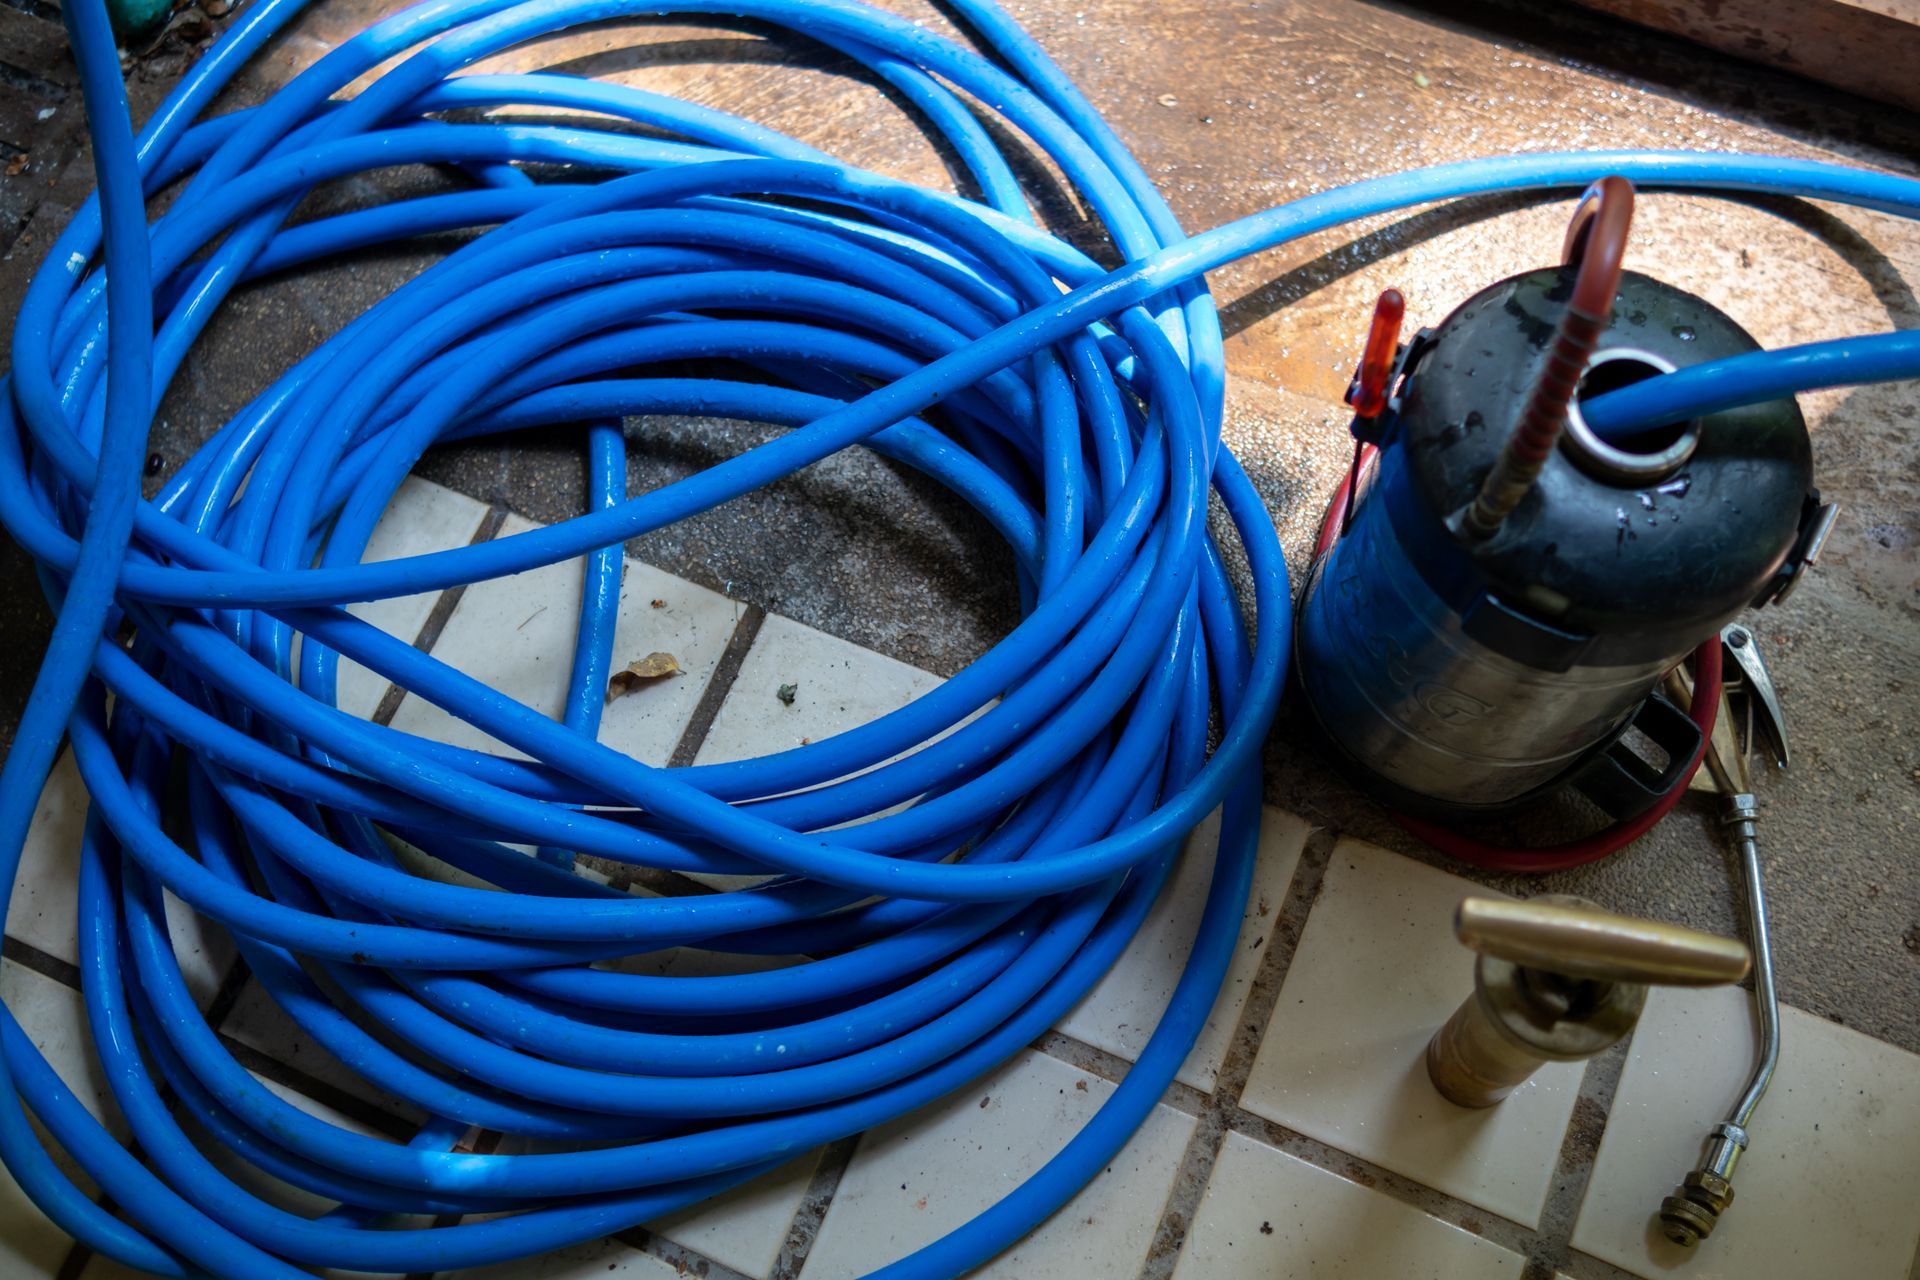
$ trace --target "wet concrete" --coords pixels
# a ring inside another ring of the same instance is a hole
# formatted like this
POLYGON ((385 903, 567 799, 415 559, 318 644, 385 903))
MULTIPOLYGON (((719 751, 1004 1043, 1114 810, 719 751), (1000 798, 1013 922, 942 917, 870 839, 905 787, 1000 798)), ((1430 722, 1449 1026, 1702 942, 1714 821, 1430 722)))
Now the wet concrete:
MULTIPOLYGON (((1912 174, 1920 157, 1920 120, 1593 16, 1503 5, 1093 0, 1012 7, 1120 132, 1189 227, 1199 229, 1357 178, 1497 151, 1664 145, 1832 156, 1912 174)), ((1788 606, 1754 616, 1793 723, 1797 767, 1761 785, 1783 997, 1800 1007, 1920 1050, 1920 550, 1920 388, 1907 386, 1805 396, 1821 488, 1845 508, 1824 565, 1788 606)), ((1488 281, 1553 259, 1567 206, 1517 199, 1468 202, 1331 233, 1223 269, 1210 277, 1229 332, 1228 440, 1268 499, 1296 569, 1348 450, 1338 405, 1371 297, 1389 283, 1408 293, 1412 320, 1431 323, 1488 281)), ((634 553, 683 575, 938 672, 956 671, 1012 624, 1008 558, 961 502, 863 452, 836 458, 733 504, 636 541, 634 553)), ((1920 235, 1887 216, 1770 200, 1740 204, 1654 194, 1642 200, 1630 263, 1723 307, 1767 345, 1919 324, 1920 235)), ((766 39, 753 26, 720 27, 616 23, 515 53, 501 64, 604 75, 741 113, 861 164, 916 181, 952 186, 947 162, 900 103, 819 47, 766 39)), ((163 408, 153 447, 169 468, 288 362, 435 257, 443 245, 367 254, 242 292, 210 329, 163 408)), ((1632 851, 1592 868, 1498 888, 1581 892, 1614 907, 1731 931, 1736 915, 1709 803, 1693 800, 1632 851)), ((0 222, 13 240, 0 274, 0 300, 11 312, 27 268, 90 183, 58 66, 41 73, 61 110, 22 135, 23 172, 1 183, 0 222)), ((583 489, 577 441, 560 432, 546 442, 436 450, 421 470, 471 494, 546 521, 577 512, 583 489)), ((1319 823, 1431 858, 1319 762, 1295 710, 1277 726, 1269 755, 1268 798, 1319 823)), ((653 488, 761 439, 745 424, 656 418, 631 424, 633 486, 653 488)), ((22 559, 9 547, 0 559, 0 726, 10 734, 46 624, 22 559)), ((229 96, 252 102, 386 7, 363 0, 327 0, 303 18, 229 96)), ((1038 162, 1024 171, 1051 226, 1100 253, 1081 210, 1038 162)), ((135 68, 135 99, 148 110, 190 53, 175 41, 135 68)), ((951 32, 944 15, 905 0, 888 5, 951 32)), ((375 196, 364 185, 327 197, 347 204, 375 196)))

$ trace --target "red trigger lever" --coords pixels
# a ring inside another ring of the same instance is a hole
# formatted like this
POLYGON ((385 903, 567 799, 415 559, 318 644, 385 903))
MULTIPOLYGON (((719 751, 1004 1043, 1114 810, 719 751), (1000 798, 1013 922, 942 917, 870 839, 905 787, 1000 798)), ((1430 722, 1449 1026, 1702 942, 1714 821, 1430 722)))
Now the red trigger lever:
POLYGON ((1386 410, 1391 379, 1399 347, 1399 337, 1405 310, 1404 296, 1391 287, 1381 293, 1376 303, 1363 352, 1344 400, 1355 410, 1351 430, 1357 442, 1344 491, 1337 499, 1341 503, 1340 537, 1345 535, 1350 525, 1358 480, 1367 455, 1378 438, 1377 419, 1386 410))

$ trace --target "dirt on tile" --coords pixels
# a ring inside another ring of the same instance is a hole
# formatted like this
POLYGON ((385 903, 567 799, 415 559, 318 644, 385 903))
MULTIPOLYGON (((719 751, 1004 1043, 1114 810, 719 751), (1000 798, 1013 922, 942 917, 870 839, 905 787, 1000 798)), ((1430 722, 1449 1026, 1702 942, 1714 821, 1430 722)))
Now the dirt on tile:
MULTIPOLYGON (((1418 165, 1505 151, 1607 146, 1681 146, 1823 156, 1914 174, 1920 125, 1913 116, 1562 7, 1460 0, 1213 3, 1208 0, 1095 0, 1010 6, 1131 147, 1184 224, 1197 230, 1344 182, 1418 165)), ((1920 390, 1909 384, 1806 396, 1820 486, 1844 511, 1824 565, 1788 606, 1754 617, 1783 693, 1797 750, 1795 768, 1762 784, 1763 825, 1784 999, 1910 1049, 1920 1049, 1920 746, 1920 390)), ((1225 320, 1230 378, 1225 435, 1270 505, 1298 579, 1312 528, 1349 454, 1340 400, 1370 298, 1390 283, 1408 293, 1413 319, 1430 323, 1487 282, 1555 257, 1566 203, 1509 197, 1419 210, 1324 234, 1221 269, 1209 278, 1225 320)), ((974 659, 1018 620, 1010 555, 963 500, 898 465, 852 450, 735 502, 636 540, 628 550, 672 572, 942 675, 974 659)), ((1883 214, 1779 201, 1719 202, 1657 193, 1644 200, 1631 265, 1703 295, 1770 345, 1919 324, 1920 235, 1883 214)), ((610 23, 511 55, 515 64, 605 75, 741 113, 888 174, 965 189, 905 103, 827 51, 744 24, 610 23)), ((286 366, 450 247, 441 241, 361 254, 237 291, 186 364, 161 408, 151 447, 168 471, 286 366)), ((1692 801, 1631 852, 1594 867, 1534 881, 1480 877, 1502 890, 1580 892, 1621 909, 1731 932, 1737 910, 1708 802, 1692 801)), ((0 115, 26 165, 0 185, 0 303, 10 302, 92 180, 69 84, 52 63, 31 68, 32 112, 0 115)), ((424 474, 539 521, 567 518, 584 502, 580 440, 556 429, 532 440, 435 449, 424 474)), ((1311 820, 1434 860, 1324 764, 1297 709, 1286 711, 1271 738, 1266 798, 1311 820)), ((654 418, 630 424, 632 487, 655 488, 762 441, 768 429, 712 419, 654 418)), ((49 625, 26 559, 8 544, 0 565, 0 731, 10 735, 49 625)), ((389 6, 379 0, 331 0, 306 12, 236 84, 227 105, 250 104, 389 6)), ((1098 257, 1112 257, 1049 162, 1020 164, 1048 225, 1098 257)), ((179 69, 168 62, 131 78, 137 115, 151 111, 179 69)), ((349 183, 318 196, 314 208, 343 207, 381 196, 379 184, 349 183)), ((950 33, 948 16, 912 0, 886 5, 950 33)), ((447 179, 403 170, 382 182, 424 192, 447 179)))

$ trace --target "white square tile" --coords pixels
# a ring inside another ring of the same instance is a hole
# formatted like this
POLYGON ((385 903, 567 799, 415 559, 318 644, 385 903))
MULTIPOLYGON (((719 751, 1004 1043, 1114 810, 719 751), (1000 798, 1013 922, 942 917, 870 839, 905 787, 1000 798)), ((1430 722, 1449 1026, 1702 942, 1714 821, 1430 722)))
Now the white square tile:
POLYGON ((94 1048, 82 993, 9 959, 0 962, 0 994, 30 1040, 87 1109, 117 1135, 126 1136, 94 1048))
MULTIPOLYGON (((235 1156, 222 1147, 210 1152, 211 1158, 229 1178, 257 1195, 290 1211, 311 1217, 334 1210, 338 1202, 282 1181, 235 1156)), ((385 1134, 330 1106, 275 1081, 250 1073, 261 1086, 281 1100, 337 1128, 365 1137, 393 1141, 394 1134, 385 1134)), ((424 1224, 427 1219, 409 1219, 409 1222, 424 1224)))
MULTIPOLYGON (((818 1161, 817 1150, 696 1205, 642 1224, 646 1233, 689 1249, 747 1277, 765 1277, 774 1269, 796 1213, 804 1199, 818 1161)), ((505 1155, 544 1154, 575 1149, 573 1144, 508 1135, 501 1138, 496 1152, 505 1155)))
POLYGON ((1920 1240, 1920 1057, 1792 1008, 1783 1008, 1783 1046, 1779 1068, 1750 1128, 1752 1144, 1734 1171, 1735 1198, 1711 1238, 1688 1251, 1664 1240, 1653 1218, 1661 1201, 1697 1163, 1708 1135, 1743 1086, 1756 1038, 1748 992, 1724 988, 1708 990, 1655 989, 1636 1032, 1572 1240, 1575 1248, 1647 1277, 1684 1276, 1688 1280, 1776 1280, 1823 1275, 1859 1280, 1907 1280, 1920 1240))
MULTIPOLYGON (((296 1187, 262 1171, 216 1143, 206 1143, 201 1148, 220 1172, 249 1193, 286 1211, 312 1218, 335 1209, 337 1202, 296 1187)), ((273 1081, 255 1075, 257 1082, 282 1100, 341 1129, 369 1137, 387 1137, 327 1105, 273 1081)), ((146 1275, 96 1255, 81 1274, 81 1280, 137 1280, 146 1275)), ((326 1280, 375 1280, 393 1273, 348 1272, 324 1268, 318 1274, 326 1280)), ((433 1219, 423 1216, 409 1216, 383 1224, 391 1228, 415 1229, 429 1226, 433 1219)))
MULTIPOLYGON (((77 882, 81 843, 90 800, 70 748, 63 748, 50 774, 25 842, 7 920, 7 934, 47 954, 77 966, 79 959, 77 920, 77 882)), ((165 895, 168 930, 184 977, 198 1005, 208 1006, 233 962, 235 951, 223 928, 202 918, 171 894, 165 895)))
POLYGON ((1469 882, 1374 846, 1344 839, 1336 847, 1243 1094, 1243 1106, 1264 1117, 1525 1225, 1537 1224, 1571 1114, 1584 1064, 1548 1064, 1500 1105, 1479 1111, 1444 1100, 1432 1087, 1424 1063, 1425 1044, 1472 989, 1472 956, 1451 934, 1452 911, 1463 896, 1488 892, 1469 882))
MULTIPOLYGON (((362 555, 363 563, 397 559, 468 545, 487 513, 485 504, 429 481, 410 477, 403 482, 373 532, 362 555)), ((349 605, 347 611, 411 645, 441 593, 432 591, 349 605)), ((386 693, 388 680, 344 658, 338 664, 335 705, 357 716, 370 716, 386 693)))
MULTIPOLYGON (((64 748, 51 772, 24 848, 5 932, 69 963, 78 963, 75 909, 78 856, 89 800, 70 748, 64 748)), ((372 561, 396 558, 467 544, 486 512, 485 505, 431 482, 409 478, 375 529, 363 558, 372 561)), ((168 895, 168 918, 177 956, 198 1002, 205 1007, 230 967, 234 952, 223 930, 200 920, 192 911, 168 895)), ((348 611, 411 643, 439 594, 431 593, 351 605, 348 611)), ((388 682, 344 659, 340 664, 337 705, 359 716, 370 715, 384 694, 388 682)))
MULTIPOLYGON (((6 959, 0 962, 0 993, 27 1035, 74 1094, 97 1118, 107 1119, 111 1131, 124 1139, 125 1131, 113 1107, 95 1056, 80 992, 6 959)), ((30 1280, 51 1279, 61 1267, 74 1242, 30 1201, 9 1172, 0 1166, 0 1276, 30 1280)), ((80 1172, 70 1159, 50 1142, 43 1127, 34 1125, 59 1167, 71 1178, 80 1172)), ((81 1175, 78 1184, 91 1194, 94 1186, 81 1175)))
MULTIPOLYGON (((1189 837, 1183 855, 1156 904, 1119 960, 1058 1026, 1059 1031, 1131 1061, 1137 1058, 1162 1014, 1191 948, 1210 884, 1218 841, 1219 811, 1206 817, 1189 837)), ((1225 982, 1204 1030, 1177 1077, 1202 1092, 1212 1091, 1290 884, 1309 827, 1300 819, 1269 806, 1263 808, 1258 860, 1237 946, 1225 982)))
POLYGON ((8 1171, 0 1166, 0 1239, 0 1275, 21 1280, 54 1280, 75 1242, 36 1207, 8 1171))
POLYGON ((941 678, 780 615, 768 614, 695 758, 701 764, 739 760, 791 749, 859 726, 903 706, 942 684, 941 678), (785 685, 794 685, 793 703, 782 702, 778 692, 785 685))
MULTIPOLYGON (((1113 1085, 1044 1055, 1026 1052, 952 1098, 866 1134, 841 1181, 802 1273, 804 1280, 833 1280, 867 1274, 956 1228, 1001 1198, 1058 1152, 1112 1093, 1113 1085)), ((1086 1277, 1130 1276, 1140 1270, 1194 1126, 1193 1118, 1162 1104, 1101 1176, 1020 1244, 971 1275, 1016 1280, 1082 1280, 1086 1277)))
POLYGON ((1174 1275, 1175 1280, 1364 1280, 1417 1276, 1425 1280, 1515 1280, 1524 1268, 1524 1258, 1460 1228, 1231 1130, 1226 1136, 1206 1192, 1190 1226, 1174 1275))
POLYGON ((417 1126, 427 1119, 426 1113, 376 1087, 336 1059, 328 1050, 310 1039, 257 980, 250 977, 220 1030, 222 1034, 310 1077, 376 1107, 393 1116, 400 1125, 417 1126))
MULTIPOLYGON (((696 764, 721 763, 775 753, 822 740, 878 718, 905 705, 942 684, 941 678, 779 615, 767 615, 696 755, 696 764), (782 701, 779 691, 788 683, 794 686, 793 702, 782 701)), ((765 876, 694 873, 694 878, 717 888, 731 890, 758 883, 765 876)))
POLYGON ((169 938, 188 989, 198 1007, 204 1010, 210 1006, 235 962, 237 952, 230 937, 222 925, 201 916, 184 902, 163 890, 169 938))
POLYGON ((751 1277, 765 1277, 773 1271, 797 1210, 804 1199, 818 1160, 818 1152, 813 1152, 695 1207, 647 1224, 647 1229, 751 1277))
POLYGON ((664 1261, 617 1240, 605 1240, 580 1245, 529 1258, 482 1267, 443 1273, 443 1280, 687 1280, 687 1273, 664 1261))
POLYGON ((70 747, 62 747, 37 806, 23 849, 6 922, 6 933, 46 953, 75 964, 78 958, 76 911, 78 865, 89 800, 70 747))
MULTIPOLYGON (((626 559, 614 653, 615 671, 657 650, 675 656, 682 673, 649 682, 605 705, 599 740, 649 764, 666 764, 732 635, 739 609, 724 597, 635 560, 626 559)), ((435 657, 554 718, 561 716, 576 636, 578 606, 584 571, 578 559, 469 585, 432 650, 435 657)), ((395 727, 455 744, 514 755, 519 754, 421 698, 408 695, 393 719, 395 727)), ((510 516, 499 535, 506 538, 538 526, 510 516)))

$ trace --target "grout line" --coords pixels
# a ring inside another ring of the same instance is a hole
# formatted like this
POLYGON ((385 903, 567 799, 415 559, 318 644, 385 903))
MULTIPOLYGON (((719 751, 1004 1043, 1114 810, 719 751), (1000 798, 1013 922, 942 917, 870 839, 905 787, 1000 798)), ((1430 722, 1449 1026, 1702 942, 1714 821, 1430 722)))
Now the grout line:
POLYGON ((832 1142, 821 1150, 806 1192, 790 1223, 786 1237, 768 1280, 798 1280, 817 1238, 817 1234, 860 1141, 859 1134, 832 1142))
MULTIPOLYGON (((1607 1262, 1572 1250, 1558 1268, 1558 1274, 1573 1280, 1645 1280, 1639 1274, 1625 1270, 1607 1262)), ((1535 1273, 1528 1270, 1524 1280, 1530 1280, 1535 1273)), ((1539 1273, 1553 1278, 1554 1272, 1545 1272, 1539 1273)))
MULTIPOLYGON (((97 1253, 90 1247, 75 1240, 60 1265, 53 1274, 53 1280, 78 1280, 90 1265, 97 1253)), ((96 1192, 95 1203, 104 1211, 118 1218, 122 1216, 116 1203, 110 1195, 96 1192)), ((137 1146, 129 1144, 128 1150, 139 1158, 137 1146)))
POLYGON ((757 604, 747 603, 707 685, 669 759, 668 768, 684 768, 692 765, 734 683, 767 615, 766 610, 757 604))
POLYGON ((223 1024, 243 994, 250 976, 250 970, 242 956, 236 955, 227 973, 221 982, 204 1013, 207 1027, 217 1030, 223 1024))
POLYGON ((1198 1117, 1139 1274, 1140 1280, 1167 1280, 1182 1253, 1187 1231, 1211 1177, 1226 1130, 1223 1110, 1210 1101, 1198 1117))
POLYGON ((1202 1108, 1138 1280, 1167 1280, 1183 1250, 1185 1237, 1212 1175, 1230 1120, 1239 1110, 1239 1100, 1300 939, 1308 913, 1321 888, 1336 836, 1324 827, 1308 832, 1268 944, 1241 1012, 1240 1024, 1228 1045, 1213 1092, 1202 1108))
POLYGON ((88 1267, 94 1256, 94 1251, 86 1245, 75 1242, 59 1267, 54 1273, 52 1280, 79 1280, 88 1267))
POLYGON ((1236 1132, 1283 1151, 1322 1170, 1399 1201, 1428 1216, 1458 1227, 1529 1260, 1523 1280, 1533 1280, 1532 1257, 1538 1250, 1539 1233, 1526 1226, 1318 1140, 1236 1107, 1229 1127, 1236 1132))
MULTIPOLYGON (((767 615, 765 609, 751 602, 746 603, 708 682, 668 760, 667 768, 686 768, 693 763, 733 685, 767 615)), ((581 860, 609 875, 611 885, 624 891, 636 885, 659 896, 674 897, 707 895, 720 892, 708 884, 677 872, 594 858, 581 860)))
MULTIPOLYGON (((467 589, 467 584, 459 584, 442 590, 413 641, 413 647, 430 654, 467 589)), ((492 503, 467 544, 478 545, 496 537, 509 513, 504 505, 492 503)), ((400 686, 390 682, 370 718, 372 722, 384 726, 390 723, 408 692, 400 686)))
MULTIPOLYGON (((673 1268, 677 1275, 698 1277, 702 1280, 753 1280, 753 1278, 699 1252, 640 1227, 615 1234, 610 1238, 673 1268)), ((453 1280, 461 1273, 449 1273, 443 1280, 453 1280)))
POLYGON ((1548 1280, 1565 1267, 1572 1253, 1571 1238, 1591 1177, 1601 1137, 1608 1122, 1631 1042, 1629 1038, 1590 1060, 1582 1074, 1581 1082, 1542 1211, 1537 1236, 1522 1280, 1548 1280))
POLYGON ((722 891, 679 872, 597 858, 590 860, 583 856, 582 862, 608 873, 614 886, 623 890, 637 886, 660 897, 685 897, 716 894, 722 891))
MULTIPOLYGON (((1050 1030, 1033 1042, 1030 1048, 1117 1085, 1135 1065, 1125 1058, 1056 1030, 1050 1030)), ((1175 1080, 1159 1101, 1189 1115, 1200 1116, 1208 1105, 1209 1096, 1194 1086, 1175 1080)))
POLYGON ((6 935, 0 945, 0 956, 76 990, 82 989, 81 976, 77 966, 44 951, 11 935, 6 935))
POLYGON ((403 1142, 412 1138, 418 1127, 378 1105, 278 1060, 221 1032, 220 1043, 240 1066, 330 1107, 388 1136, 403 1142))

